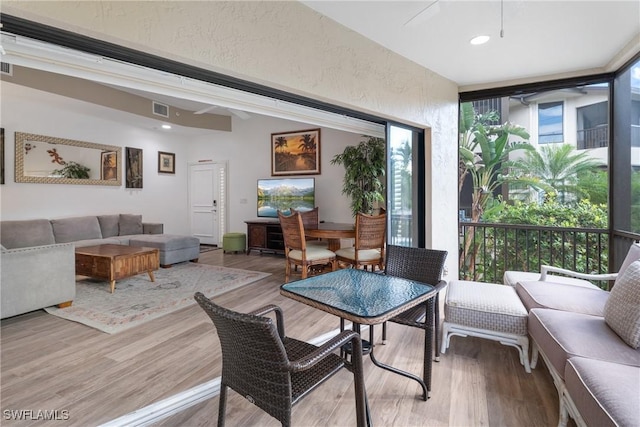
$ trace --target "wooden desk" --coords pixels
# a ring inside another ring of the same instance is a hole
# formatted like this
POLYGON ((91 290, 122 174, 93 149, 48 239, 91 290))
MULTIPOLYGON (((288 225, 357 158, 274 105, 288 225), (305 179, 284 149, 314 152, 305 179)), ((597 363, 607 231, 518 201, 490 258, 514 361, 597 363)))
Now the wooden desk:
POLYGON ((340 249, 340 239, 354 239, 356 234, 354 224, 344 223, 323 222, 318 224, 317 228, 305 227, 305 235, 308 237, 326 239, 328 242, 328 249, 335 252, 336 250, 340 249))
POLYGON ((437 292, 433 286, 405 279, 354 269, 344 269, 281 285, 280 290, 281 295, 353 322, 354 330, 360 334, 360 324, 369 325, 370 338, 367 344, 370 349, 369 357, 376 366, 414 380, 420 384, 423 390, 423 399, 427 400, 431 386, 431 370, 432 336, 430 333, 425 342, 425 357, 429 358, 425 366, 425 374, 428 379, 428 385, 420 377, 379 362, 374 356, 373 333, 373 326, 383 323, 398 314, 421 304, 427 304, 430 299, 436 296, 437 292))

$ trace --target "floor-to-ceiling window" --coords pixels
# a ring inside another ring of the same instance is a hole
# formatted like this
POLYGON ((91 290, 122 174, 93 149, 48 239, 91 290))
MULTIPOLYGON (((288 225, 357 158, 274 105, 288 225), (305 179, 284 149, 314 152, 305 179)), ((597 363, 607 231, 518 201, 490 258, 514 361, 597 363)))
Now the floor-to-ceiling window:
POLYGON ((389 219, 388 224, 389 228, 388 239, 390 244, 402 246, 421 246, 419 235, 420 225, 418 219, 422 217, 418 214, 422 198, 418 196, 424 187, 424 184, 419 185, 417 161, 420 153, 419 133, 415 130, 391 124, 388 128, 388 145, 387 210, 389 219))

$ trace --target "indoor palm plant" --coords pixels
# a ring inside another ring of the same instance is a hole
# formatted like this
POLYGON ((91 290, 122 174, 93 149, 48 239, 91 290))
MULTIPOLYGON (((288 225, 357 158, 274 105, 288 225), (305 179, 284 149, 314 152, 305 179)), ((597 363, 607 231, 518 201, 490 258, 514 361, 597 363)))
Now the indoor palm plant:
POLYGON ((342 193, 351 198, 351 209, 354 217, 359 213, 372 214, 376 202, 383 202, 385 166, 385 139, 365 135, 365 139, 356 146, 347 146, 342 153, 337 155, 331 160, 331 164, 344 165, 345 171, 342 193))

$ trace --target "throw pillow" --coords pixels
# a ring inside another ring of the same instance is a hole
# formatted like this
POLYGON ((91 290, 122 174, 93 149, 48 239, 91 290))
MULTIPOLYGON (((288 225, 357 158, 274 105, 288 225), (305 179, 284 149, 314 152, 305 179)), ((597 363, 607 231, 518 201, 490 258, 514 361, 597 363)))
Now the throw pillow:
POLYGON ((143 229, 141 215, 124 214, 120 214, 119 219, 119 236, 128 235, 143 234, 143 229))
POLYGON ((119 232, 119 215, 115 214, 113 215, 106 215, 98 216, 98 219, 100 226, 103 238, 106 238, 114 236, 118 236, 119 232))
POLYGON ((606 324, 619 335, 627 344, 636 349, 640 346, 640 261, 635 261, 629 265, 622 275, 617 278, 605 306, 604 317, 606 324))

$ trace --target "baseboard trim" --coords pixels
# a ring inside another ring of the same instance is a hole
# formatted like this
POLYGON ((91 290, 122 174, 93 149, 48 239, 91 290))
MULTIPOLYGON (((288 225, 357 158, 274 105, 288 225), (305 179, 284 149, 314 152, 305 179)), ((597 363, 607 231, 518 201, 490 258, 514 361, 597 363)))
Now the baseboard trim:
MULTIPOLYGON (((219 396, 221 379, 218 377, 212 380, 194 387, 125 415, 103 424, 98 427, 142 427, 149 426, 209 399, 219 396)), ((339 328, 309 340, 310 344, 320 345, 333 337, 339 333, 339 328)), ((364 332, 366 326, 361 329, 364 332)), ((349 325, 344 328, 352 327, 349 325)))

